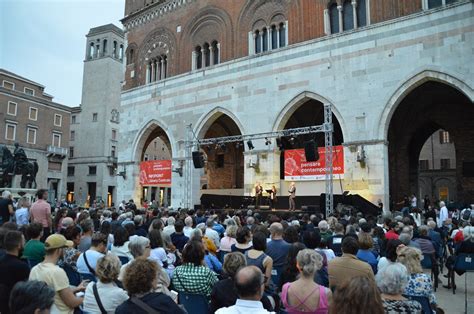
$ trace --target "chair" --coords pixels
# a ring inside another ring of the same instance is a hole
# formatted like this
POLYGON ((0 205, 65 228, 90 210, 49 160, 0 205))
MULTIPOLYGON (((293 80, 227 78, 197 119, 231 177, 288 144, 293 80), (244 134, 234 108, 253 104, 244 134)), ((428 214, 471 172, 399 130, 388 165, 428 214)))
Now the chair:
POLYGON ((271 274, 271 278, 273 283, 276 287, 280 287, 280 279, 281 281, 282 270, 279 268, 273 268, 271 274))
MULTIPOLYGON (((461 253, 456 256, 454 264, 454 271, 451 272, 451 284, 453 288, 453 294, 455 294, 456 285, 455 284, 455 275, 456 271, 473 272, 474 270, 474 254, 461 253)), ((465 279, 465 283, 466 303, 467 301, 467 275, 466 273, 465 279)))
POLYGON ((128 263, 129 262, 129 258, 124 256, 118 256, 119 259, 122 265, 124 265, 128 263))
POLYGON ((207 299, 206 296, 198 294, 187 293, 183 292, 179 292, 179 303, 184 306, 188 313, 199 314, 209 314, 209 304, 207 299))
POLYGON ((63 264, 63 265, 61 268, 65 271, 67 276, 69 280, 69 284, 72 286, 78 286, 81 282, 81 275, 76 271, 69 265, 67 264, 63 264))
POLYGON ((422 314, 433 314, 433 310, 431 307, 431 305, 428 297, 424 296, 418 296, 408 295, 404 295, 404 297, 413 301, 416 301, 421 304, 422 308, 422 314))
POLYGON ((429 254, 424 253, 426 254, 423 254, 423 259, 421 262, 421 266, 425 269, 431 269, 431 278, 433 282, 433 287, 435 292, 437 291, 439 279, 438 280, 439 272, 439 266, 435 253, 429 254))
POLYGON ((95 276, 89 273, 80 273, 80 276, 82 281, 85 280, 90 280, 92 282, 97 282, 97 280, 95 276))

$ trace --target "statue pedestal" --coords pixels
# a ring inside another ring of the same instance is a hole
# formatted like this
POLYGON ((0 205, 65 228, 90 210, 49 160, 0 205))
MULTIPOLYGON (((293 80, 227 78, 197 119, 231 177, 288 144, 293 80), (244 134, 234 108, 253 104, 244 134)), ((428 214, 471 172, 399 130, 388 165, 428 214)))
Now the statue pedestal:
POLYGON ((26 197, 31 201, 31 200, 35 199, 36 195, 37 189, 17 188, 0 188, 0 192, 2 192, 6 190, 11 192, 13 198, 18 199, 25 196, 26 197))

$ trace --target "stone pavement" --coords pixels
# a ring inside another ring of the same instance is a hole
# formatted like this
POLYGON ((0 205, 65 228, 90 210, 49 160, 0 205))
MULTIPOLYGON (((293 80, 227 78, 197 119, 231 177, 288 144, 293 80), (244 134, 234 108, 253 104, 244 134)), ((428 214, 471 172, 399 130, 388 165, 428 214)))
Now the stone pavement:
MULTIPOLYGON (((444 310, 446 314, 461 314, 474 313, 474 273, 467 273, 462 276, 456 275, 455 279, 457 288, 456 290, 456 294, 453 294, 452 291, 445 288, 440 284, 437 290, 436 295, 437 301, 439 306, 444 310), (465 281, 467 275, 467 311, 465 307, 466 296, 465 281)), ((447 279, 440 275, 440 279, 442 280, 443 284, 447 284, 447 279)), ((444 272, 446 275, 446 268, 444 272)))

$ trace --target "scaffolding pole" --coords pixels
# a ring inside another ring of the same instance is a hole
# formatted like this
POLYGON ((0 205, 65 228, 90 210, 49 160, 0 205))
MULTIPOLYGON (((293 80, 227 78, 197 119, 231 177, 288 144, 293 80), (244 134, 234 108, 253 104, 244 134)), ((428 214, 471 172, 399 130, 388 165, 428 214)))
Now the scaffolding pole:
POLYGON ((325 200, 325 209, 326 217, 328 217, 332 214, 333 210, 333 134, 332 113, 331 106, 329 103, 324 105, 324 123, 325 145, 325 167, 326 171, 325 180, 326 193, 325 200))

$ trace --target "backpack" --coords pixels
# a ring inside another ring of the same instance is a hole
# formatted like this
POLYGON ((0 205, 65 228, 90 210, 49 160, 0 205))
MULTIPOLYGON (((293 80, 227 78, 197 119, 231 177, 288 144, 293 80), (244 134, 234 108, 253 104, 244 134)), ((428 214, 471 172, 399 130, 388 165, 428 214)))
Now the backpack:
POLYGON ((462 220, 467 221, 469 221, 471 217, 471 210, 467 209, 465 209, 462 215, 462 220))

